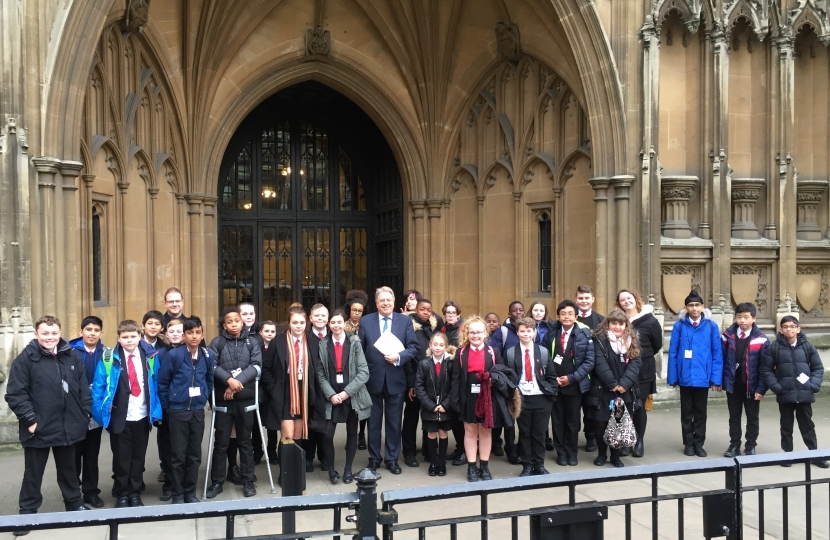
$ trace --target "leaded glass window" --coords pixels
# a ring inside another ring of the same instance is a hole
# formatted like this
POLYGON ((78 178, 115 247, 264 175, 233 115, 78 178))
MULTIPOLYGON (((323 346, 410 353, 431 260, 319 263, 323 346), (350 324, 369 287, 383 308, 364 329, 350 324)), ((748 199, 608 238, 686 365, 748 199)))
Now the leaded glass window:
POLYGON ((329 210, 328 145, 328 137, 326 132, 310 124, 302 123, 300 130, 300 178, 302 198, 301 210, 324 211, 329 210))

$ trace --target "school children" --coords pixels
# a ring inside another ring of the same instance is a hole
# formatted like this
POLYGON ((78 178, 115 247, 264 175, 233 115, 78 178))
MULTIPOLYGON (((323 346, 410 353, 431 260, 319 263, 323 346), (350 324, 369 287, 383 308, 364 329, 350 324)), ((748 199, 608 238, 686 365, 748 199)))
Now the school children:
POLYGON ((730 444, 723 456, 731 458, 741 455, 741 431, 742 414, 745 410, 747 419, 745 451, 745 455, 754 455, 759 431, 759 419, 760 403, 767 389, 766 381, 760 375, 762 359, 771 343, 755 323, 757 311, 755 305, 750 303, 740 303, 735 310, 735 322, 722 334, 723 352, 723 389, 727 394, 727 402, 729 413, 729 424, 730 444))
POLYGON ((153 350, 159 350, 166 346, 166 343, 161 336, 164 327, 163 322, 164 316, 158 311, 152 310, 145 313, 142 319, 142 323, 143 341, 153 350))
POLYGON ((452 429, 454 416, 451 411, 452 380, 454 365, 453 356, 456 347, 450 346, 447 336, 440 332, 432 335, 429 342, 429 356, 420 360, 417 367, 415 389, 421 409, 421 417, 423 428, 427 435, 428 455, 431 463, 428 472, 430 476, 443 476, 447 475, 446 458, 448 443, 448 434, 452 429))
MULTIPOLYGON (((495 330, 490 336, 489 344, 502 359, 505 351, 519 343, 515 324, 517 320, 525 315, 525 309, 522 302, 515 300, 508 306, 509 316, 500 327, 495 330)), ((504 426, 504 444, 502 444, 502 427, 494 428, 492 434, 493 443, 491 452, 496 456, 504 456, 506 452, 510 464, 520 464, 515 442, 515 428, 511 426, 504 426)))
MULTIPOLYGON (((103 428, 94 419, 90 418, 85 438, 77 444, 75 455, 75 463, 77 472, 79 476, 84 502, 95 508, 102 508, 104 504, 100 497, 100 490, 98 486, 99 476, 99 468, 98 461, 103 428)), ((101 342, 103 323, 101 319, 95 316, 88 316, 83 319, 81 324, 80 337, 74 339, 68 343, 81 355, 84 363, 85 373, 90 389, 94 376, 97 362, 101 360, 105 348, 101 342)))
POLYGON ((538 322, 533 318, 523 317, 516 320, 516 330, 520 341, 518 345, 510 348, 505 352, 505 365, 513 370, 518 377, 518 387, 522 401, 521 412, 517 420, 519 431, 519 454, 523 468, 520 477, 549 474, 544 466, 545 454, 545 434, 552 411, 553 404, 559 391, 553 362, 549 350, 535 342, 538 322))
MULTIPOLYGON (((464 321, 461 317, 461 308, 458 303, 453 300, 448 300, 444 305, 442 309, 445 322, 440 331, 446 335, 451 346, 458 347, 459 343, 459 333, 464 321)), ((464 428, 463 423, 456 415, 453 420, 453 426, 452 430, 455 442, 455 451, 448 457, 454 466, 461 466, 466 464, 466 456, 464 450, 464 428)))
MULTIPOLYGON (((586 325, 592 332, 603 320, 603 316, 593 311, 593 305, 595 301, 592 287, 588 285, 584 284, 577 287, 574 300, 577 307, 577 322, 586 325)), ((585 447, 585 451, 590 453, 597 450, 597 443, 595 437, 595 428, 591 414, 589 414, 590 404, 590 400, 589 391, 583 394, 582 414, 583 422, 583 431, 586 442, 585 447)), ((630 449, 623 449, 623 455, 627 455, 630 449)))
MULTIPOLYGON (((276 335, 276 324, 270 320, 265 320, 260 326, 260 337, 262 341, 262 362, 264 366, 268 361, 268 356, 274 353, 274 349, 270 346, 276 335)), ((265 450, 268 455, 268 459, 269 463, 276 463, 277 459, 276 451, 277 443, 279 439, 279 431, 269 429, 267 432, 267 446, 265 450)), ((260 404, 263 417, 267 408, 267 398, 261 387, 260 404)))
MULTIPOLYGON (((204 336, 201 322, 196 316, 184 320, 184 346, 172 349, 165 356, 159 375, 159 396, 169 424, 170 460, 168 473, 172 487, 172 504, 200 502, 195 493, 201 459, 202 442, 205 426, 204 407, 212 391, 214 382, 214 356, 205 348, 199 346, 204 336)), ((168 337, 172 329, 168 325, 168 337)))
MULTIPOLYGON (((159 477, 163 479, 162 493, 158 499, 162 501, 169 501, 173 497, 171 467, 171 447, 169 427, 169 420, 166 409, 162 406, 162 421, 157 427, 157 444, 160 462, 161 473, 159 477)), ((167 343, 159 352, 159 373, 161 373, 162 367, 167 360, 169 353, 176 348, 181 346, 184 340, 182 319, 172 319, 163 330, 167 343)))
POLYGON ((211 356, 215 358, 214 381, 216 407, 226 407, 226 412, 217 411, 215 421, 215 439, 212 468, 209 472, 211 483, 205 495, 211 500, 223 491, 223 485, 226 478, 243 485, 243 495, 247 497, 256 495, 253 453, 251 435, 255 420, 255 412, 244 410, 254 404, 256 379, 261 370, 261 351, 259 345, 249 337, 237 307, 231 307, 224 310, 221 317, 222 331, 209 345, 211 356), (238 478, 230 479, 227 474, 227 455, 232 427, 236 432, 241 466, 238 478))
POLYGON ((117 325, 118 343, 111 355, 105 354, 101 362, 97 363, 92 389, 92 415, 99 424, 109 431, 113 459, 113 472, 114 476, 113 493, 117 498, 116 508, 144 506, 140 496, 144 488, 143 476, 146 453, 151 426, 161 420, 161 408, 157 392, 157 358, 146 354, 145 350, 139 346, 142 328, 136 321, 126 320, 117 325))
POLYGON ((696 290, 692 290, 685 300, 685 309, 679 313, 679 318, 674 324, 671 335, 668 366, 667 385, 680 387, 681 413, 681 423, 685 456, 707 457, 707 453, 704 448, 706 429, 708 394, 710 389, 721 392, 723 361, 719 327, 710 317, 710 312, 704 308, 703 300, 696 290))
MULTIPOLYGON (((306 470, 311 473, 314 469, 313 460, 316 455, 323 471, 328 471, 328 461, 324 456, 324 434, 326 430, 325 417, 325 400, 321 394, 318 394, 319 399, 312 400, 316 408, 315 413, 310 415, 310 420, 308 437, 301 443, 306 453, 306 470)), ((329 316, 328 309, 322 304, 314 304, 309 311, 309 324, 307 330, 307 336, 309 347, 309 358, 312 365, 311 373, 315 374, 320 361, 319 344, 328 334, 327 328, 329 316)), ((320 385, 312 384, 310 388, 316 391, 320 385)))

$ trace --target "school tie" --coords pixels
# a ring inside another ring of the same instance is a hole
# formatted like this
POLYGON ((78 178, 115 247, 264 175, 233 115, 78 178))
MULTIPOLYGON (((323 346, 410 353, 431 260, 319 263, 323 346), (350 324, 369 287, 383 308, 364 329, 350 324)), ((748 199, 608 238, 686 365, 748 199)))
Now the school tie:
POLYGON ((318 332, 318 334, 317 334, 319 339, 321 340, 323 339, 323 335, 322 332, 318 332))
POLYGON ((294 339, 294 351, 295 357, 299 364, 300 356, 300 347, 299 340, 294 339))
POLYGON ((583 318, 587 318, 587 316, 588 316, 586 312, 581 312, 580 317, 583 318))
POLYGON ((528 348, 525 351, 525 360, 524 358, 525 364, 524 368, 525 376, 525 380, 528 382, 532 382, 533 377, 532 376, 532 367, 528 348))
POLYGON ((133 397, 137 397, 140 395, 141 391, 135 367, 133 361, 134 355, 129 355, 127 360, 128 366, 128 372, 129 382, 131 394, 133 397))
POLYGON ((692 325, 693 323, 693 328, 696 328, 698 324, 698 322, 693 322, 692 325))
POLYGON ((745 335, 743 331, 741 330, 739 334, 739 339, 742 340, 745 338, 745 335))
POLYGON ((439 363, 435 363, 435 367, 436 377, 437 379, 440 378, 441 368, 441 362, 437 362, 439 363))
POLYGON ((383 325, 383 329, 382 332, 384 333, 388 331, 389 329, 389 317, 383 317, 383 321, 384 321, 383 325))
POLYGON ((566 342, 566 332, 564 331, 563 330, 560 336, 560 345, 562 354, 564 355, 566 342))
POLYGON ((335 360, 336 370, 337 374, 342 373, 342 344, 338 342, 335 342, 335 360))

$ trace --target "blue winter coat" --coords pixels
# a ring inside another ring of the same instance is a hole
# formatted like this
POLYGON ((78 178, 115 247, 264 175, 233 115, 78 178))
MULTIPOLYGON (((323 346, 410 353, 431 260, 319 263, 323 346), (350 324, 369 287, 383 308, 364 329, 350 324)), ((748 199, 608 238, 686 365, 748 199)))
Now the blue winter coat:
POLYGON ((97 363, 101 360, 103 352, 106 347, 99 341, 96 346, 95 350, 92 354, 88 353, 84 344, 82 337, 79 337, 69 341, 69 345, 73 348, 78 351, 84 362, 85 368, 85 373, 89 382, 90 387, 94 378, 95 370, 97 363))
MULTIPOLYGON (((123 351, 119 345, 114 349, 105 349, 102 360, 97 363, 92 386, 92 415, 96 422, 104 428, 108 428, 111 418, 111 410, 122 369, 122 361, 119 354, 123 351)), ((148 416, 150 424, 154 424, 162 419, 162 410, 158 395, 157 350, 150 354, 146 354, 149 396, 150 405, 148 409, 148 416)), ((146 350, 142 346, 142 351, 146 350)))
POLYGON ((709 310, 705 310, 697 327, 693 327, 692 323, 683 309, 680 313, 681 317, 673 326, 670 342, 667 380, 667 384, 671 386, 678 385, 688 387, 700 387, 721 386, 723 377, 723 360, 719 326, 711 319, 709 310), (686 351, 692 351, 691 359, 686 357, 686 351))
POLYGON ((733 323, 722 335, 724 367, 722 389, 729 393, 755 393, 764 394, 767 389, 766 381, 759 375, 763 356, 770 345, 770 341, 764 334, 755 323, 749 333, 749 340, 744 361, 745 376, 746 388, 734 388, 735 370, 740 361, 735 357, 737 336, 739 331, 738 323, 733 323))
POLYGON ((183 345, 165 352, 158 376, 158 395, 163 410, 203 410, 213 389, 215 357, 207 348, 199 347, 198 352, 198 359, 195 364, 187 347, 183 345), (200 388, 199 395, 191 397, 189 390, 192 386, 200 388))
MULTIPOLYGON (((576 320, 570 338, 573 342, 573 351, 575 366, 575 371, 568 376, 571 384, 578 382, 582 394, 590 392, 591 386, 590 375, 595 366, 594 342, 592 336, 590 327, 576 320)), ((559 321, 555 321, 551 325, 542 345, 550 352, 552 358, 555 358, 553 341, 560 333, 562 325, 559 321)))
POLYGON ((516 327, 510 319, 507 319, 499 328, 490 335, 489 344, 500 357, 504 357, 504 351, 505 351, 521 343, 516 332, 516 327))

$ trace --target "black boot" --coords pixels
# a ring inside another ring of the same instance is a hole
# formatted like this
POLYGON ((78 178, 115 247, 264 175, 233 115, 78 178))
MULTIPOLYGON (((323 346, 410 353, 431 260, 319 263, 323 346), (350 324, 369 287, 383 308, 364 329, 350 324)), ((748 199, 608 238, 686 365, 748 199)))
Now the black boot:
POLYGON ((596 452, 597 450, 597 446, 596 439, 594 434, 585 434, 586 440, 585 451, 589 453, 596 452))
POLYGON ((446 458, 448 446, 448 439, 444 438, 438 440, 438 462, 439 466, 437 472, 438 476, 446 476, 446 458))
POLYGON ((468 482, 477 482, 481 479, 479 479, 478 469, 475 463, 468 463, 468 469, 467 478, 468 482))
POLYGON ((492 476, 489 470, 489 465, 488 461, 480 460, 480 472, 481 480, 492 480, 492 476))
POLYGON ((642 438, 638 438, 637 442, 632 450, 631 455, 636 458, 642 458, 644 455, 644 444, 642 438))
POLYGON ((438 439, 427 438, 424 442, 426 449, 426 453, 432 457, 428 471, 429 476, 436 476, 440 465, 438 457, 438 439))

